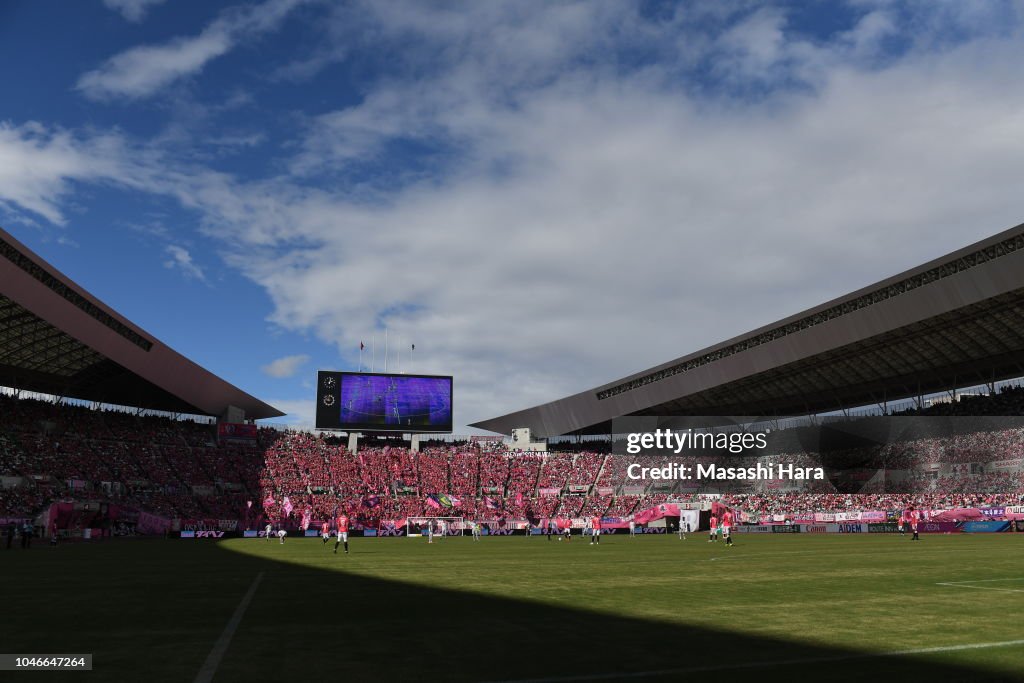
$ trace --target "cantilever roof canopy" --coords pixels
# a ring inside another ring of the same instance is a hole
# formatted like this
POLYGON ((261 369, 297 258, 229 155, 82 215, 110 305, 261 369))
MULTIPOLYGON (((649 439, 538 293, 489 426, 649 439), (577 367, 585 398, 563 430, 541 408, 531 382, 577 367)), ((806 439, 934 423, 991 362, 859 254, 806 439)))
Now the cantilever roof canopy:
POLYGON ((0 385, 79 399, 183 413, 221 415, 230 406, 244 410, 247 419, 257 419, 282 416, 282 412, 248 394, 172 350, 84 290, 0 228, 0 385))
POLYGON ((630 415, 798 415, 830 411, 905 398, 1024 375, 1024 224, 806 311, 707 348, 588 391, 545 404, 475 423, 474 427, 508 434, 513 428, 528 427, 539 436, 609 432, 613 418, 630 415))

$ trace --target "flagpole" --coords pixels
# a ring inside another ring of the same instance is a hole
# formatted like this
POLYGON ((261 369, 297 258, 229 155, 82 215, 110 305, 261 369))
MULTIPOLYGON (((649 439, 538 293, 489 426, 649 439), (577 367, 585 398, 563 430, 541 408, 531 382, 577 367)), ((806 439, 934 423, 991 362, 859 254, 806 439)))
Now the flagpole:
POLYGON ((361 372, 362 370, 362 364, 363 344, 361 340, 360 342, 359 357, 359 367, 358 371, 361 372))

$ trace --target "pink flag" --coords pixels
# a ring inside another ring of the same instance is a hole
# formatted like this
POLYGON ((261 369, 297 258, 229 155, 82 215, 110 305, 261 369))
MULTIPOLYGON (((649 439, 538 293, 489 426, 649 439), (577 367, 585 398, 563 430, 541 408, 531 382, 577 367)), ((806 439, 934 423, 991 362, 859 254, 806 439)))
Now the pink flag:
POLYGON ((283 508, 285 515, 290 515, 293 509, 293 506, 288 496, 285 496, 283 500, 283 508))
POLYGON ((523 496, 522 492, 517 492, 515 501, 517 506, 522 506, 523 502, 523 496))
POLYGON ((275 499, 272 495, 268 493, 267 498, 263 501, 263 505, 266 509, 271 506, 275 503, 275 499))
POLYGON ((251 508, 253 504, 253 502, 252 500, 248 500, 247 503, 247 508, 251 508))
POLYGON ((311 510, 312 509, 308 508, 303 512, 301 524, 301 527, 304 531, 308 529, 310 525, 311 519, 311 510))
POLYGON ((441 507, 438 501, 433 497, 426 498, 426 503, 430 506, 438 509, 441 507))

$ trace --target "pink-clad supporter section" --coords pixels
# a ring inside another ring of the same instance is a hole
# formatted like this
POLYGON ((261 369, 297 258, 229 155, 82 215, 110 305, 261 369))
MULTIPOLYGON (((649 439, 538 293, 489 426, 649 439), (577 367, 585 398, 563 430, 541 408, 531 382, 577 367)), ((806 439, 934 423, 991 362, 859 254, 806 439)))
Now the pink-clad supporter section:
MULTIPOLYGON (((680 510, 711 509, 713 503, 734 510, 740 524, 883 523, 908 506, 959 521, 992 519, 996 509, 1002 519, 1016 519, 1024 502, 1024 429, 1006 429, 889 444, 881 448, 887 467, 903 469, 918 486, 913 494, 867 489, 855 494, 837 492, 827 480, 797 493, 765 487, 715 497, 699 486, 678 486, 671 491, 627 479, 628 458, 606 454, 608 443, 575 443, 550 453, 510 452, 501 440, 429 441, 416 453, 399 441, 368 441, 352 454, 344 441, 306 432, 256 428, 246 430, 247 440, 223 438, 216 425, 0 396, 0 518, 48 518, 57 529, 99 528, 105 533, 161 534, 179 528, 237 530, 275 526, 316 528, 344 511, 356 529, 402 524, 410 517, 441 516, 504 521, 543 527, 548 520, 608 519, 607 529, 679 517, 680 510)), ((812 463, 817 453, 797 455, 812 463)))

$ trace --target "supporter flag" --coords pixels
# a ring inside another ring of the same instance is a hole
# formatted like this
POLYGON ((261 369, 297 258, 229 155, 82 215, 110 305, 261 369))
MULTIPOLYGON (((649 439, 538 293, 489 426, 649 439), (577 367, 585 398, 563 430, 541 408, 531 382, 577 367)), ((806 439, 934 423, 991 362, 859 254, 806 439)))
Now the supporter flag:
POLYGON ((436 494, 430 494, 426 499, 426 504, 434 508, 439 509, 441 508, 441 505, 436 494))
POLYGON ((266 498, 263 502, 264 508, 268 508, 274 504, 275 500, 271 494, 268 494, 266 498))
POLYGON ((496 510, 500 510, 502 507, 501 503, 499 500, 484 496, 486 497, 484 498, 485 506, 489 509, 496 510))
POLYGON ((374 508, 378 506, 380 501, 378 495, 374 494, 371 494, 363 498, 362 503, 364 507, 370 508, 374 508))
POLYGON ((523 495, 521 491, 517 492, 516 496, 515 501, 517 507, 521 507, 523 503, 523 495))
POLYGON ((451 507, 457 506, 461 504, 461 500, 453 495, 449 494, 447 497, 450 502, 451 507))
POLYGON ((283 500, 283 511, 286 516, 291 515, 293 509, 293 505, 290 500, 288 496, 285 496, 283 500))
POLYGON ((304 531, 308 529, 310 525, 311 519, 311 509, 307 508, 302 514, 301 527, 304 531))

